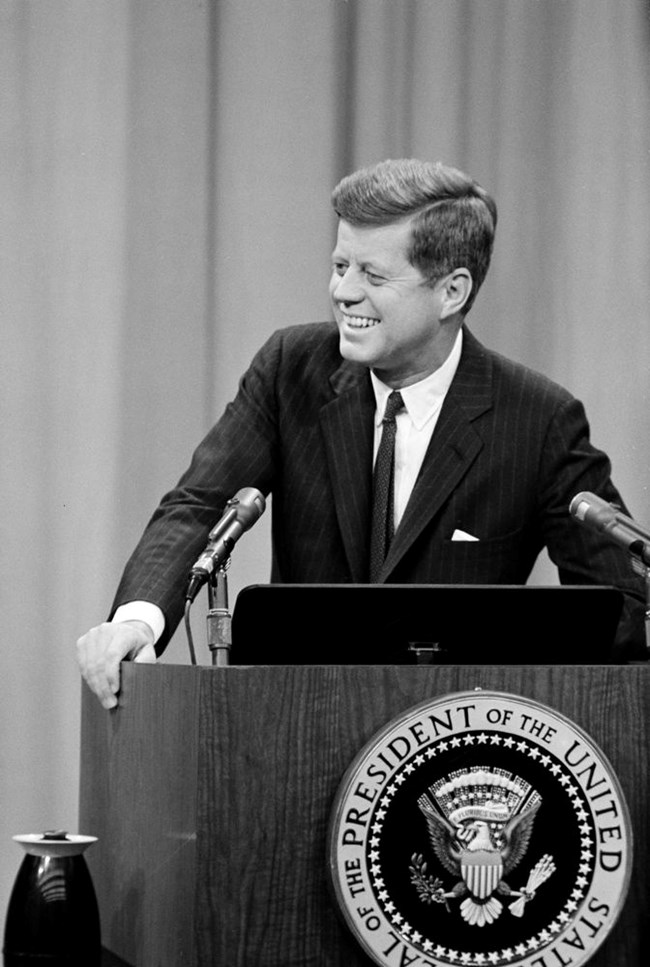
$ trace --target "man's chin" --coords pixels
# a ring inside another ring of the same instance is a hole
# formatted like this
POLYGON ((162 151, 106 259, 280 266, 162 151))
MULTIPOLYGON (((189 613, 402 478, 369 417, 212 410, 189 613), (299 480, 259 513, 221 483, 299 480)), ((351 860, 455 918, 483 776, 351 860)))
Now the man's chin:
POLYGON ((357 341, 348 340, 342 332, 339 339, 339 347, 340 355, 348 361, 355 362, 371 368, 377 364, 376 355, 370 351, 369 347, 362 345, 357 341))
POLYGON ((356 363, 371 368, 374 366, 373 359, 367 354, 361 351, 358 347, 350 346, 345 340, 341 339, 339 343, 339 349, 341 357, 347 361, 356 363))

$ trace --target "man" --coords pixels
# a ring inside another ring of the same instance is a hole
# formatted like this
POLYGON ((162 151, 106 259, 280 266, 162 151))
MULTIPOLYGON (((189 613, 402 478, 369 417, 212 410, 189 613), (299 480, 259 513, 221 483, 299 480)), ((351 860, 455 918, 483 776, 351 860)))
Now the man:
POLYGON ((153 661, 166 645, 181 616, 188 574, 227 500, 245 485, 273 494, 273 582, 346 582, 524 584, 542 547, 546 546, 564 584, 614 584, 624 591, 625 606, 617 638, 617 654, 641 654, 643 643, 643 585, 633 572, 625 552, 606 539, 576 526, 567 513, 571 498, 580 491, 593 491, 608 501, 622 502, 611 482, 608 458, 591 446, 583 406, 566 391, 540 375, 485 349, 466 328, 465 319, 488 270, 497 218, 495 203, 481 187, 458 170, 437 164, 406 160, 384 162, 343 179, 332 195, 339 222, 330 289, 335 323, 300 325, 275 333, 252 361, 236 397, 196 451, 189 469, 159 506, 127 566, 117 592, 112 619, 85 634, 77 644, 82 675, 108 709, 117 703, 120 660, 153 661), (388 547, 377 545, 371 519, 373 458, 382 463, 389 448, 395 466, 383 489, 390 489, 388 547), (395 433, 395 442, 382 448, 383 418, 395 433))

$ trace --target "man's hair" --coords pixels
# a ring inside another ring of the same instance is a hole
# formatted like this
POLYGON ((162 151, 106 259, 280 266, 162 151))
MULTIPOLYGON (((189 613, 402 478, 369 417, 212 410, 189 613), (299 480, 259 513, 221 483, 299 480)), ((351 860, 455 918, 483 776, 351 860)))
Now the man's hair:
POLYGON ((462 312, 468 312, 489 268, 497 219, 496 203, 481 186, 461 171, 438 162, 425 162, 414 159, 385 160, 357 171, 344 178, 332 192, 332 205, 341 219, 358 226, 381 226, 412 217, 412 240, 408 255, 410 263, 420 270, 430 287, 457 268, 464 267, 471 273, 473 288, 462 312))

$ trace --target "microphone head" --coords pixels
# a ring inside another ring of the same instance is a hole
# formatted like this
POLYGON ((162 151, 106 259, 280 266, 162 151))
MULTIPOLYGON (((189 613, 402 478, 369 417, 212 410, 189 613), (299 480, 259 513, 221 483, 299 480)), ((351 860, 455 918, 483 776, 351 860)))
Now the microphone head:
POLYGON ((261 516, 265 509, 266 503, 263 494, 255 488, 251 487, 246 487, 239 490, 235 495, 227 504, 234 508, 237 522, 246 530, 252 526, 261 516))
POLYGON ((569 513, 579 521, 604 530, 617 522, 617 508, 603 499, 590 492, 581 492, 572 499, 569 508, 569 513))
POLYGON ((593 495, 587 492, 579 492, 571 501, 569 507, 569 514, 583 521, 591 505, 591 499, 593 495))

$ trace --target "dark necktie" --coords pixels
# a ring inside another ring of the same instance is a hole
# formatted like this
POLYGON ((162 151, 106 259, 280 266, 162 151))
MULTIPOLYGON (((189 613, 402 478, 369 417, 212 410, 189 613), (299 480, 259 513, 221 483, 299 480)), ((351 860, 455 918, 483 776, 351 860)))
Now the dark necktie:
POLYGON ((369 579, 371 583, 376 582, 384 562, 394 530, 394 463, 396 428, 396 415, 404 406, 401 394, 395 390, 388 398, 382 423, 383 427, 373 475, 373 497, 370 548, 370 566, 369 579))

